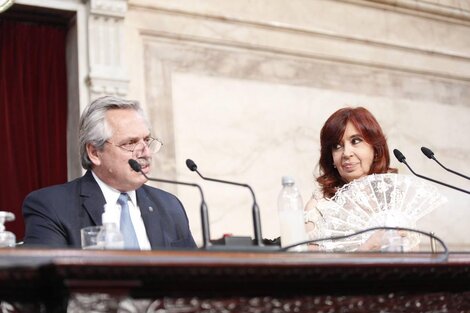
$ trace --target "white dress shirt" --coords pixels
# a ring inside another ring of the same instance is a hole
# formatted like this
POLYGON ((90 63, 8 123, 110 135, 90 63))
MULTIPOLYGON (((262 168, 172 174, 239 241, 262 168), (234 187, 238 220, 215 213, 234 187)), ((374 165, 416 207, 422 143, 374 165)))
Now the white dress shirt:
MULTIPOLYGON (((133 191, 128 191, 129 199, 128 203, 131 220, 139 243, 140 250, 151 250, 150 242, 149 241, 141 214, 140 210, 137 205, 136 193, 134 189, 133 191)), ((116 203, 121 193, 120 191, 111 187, 98 178, 92 170, 93 176, 97 182, 103 194, 107 204, 111 204, 107 209, 116 210, 111 214, 118 220, 114 221, 119 229, 120 219, 121 207, 116 203)))

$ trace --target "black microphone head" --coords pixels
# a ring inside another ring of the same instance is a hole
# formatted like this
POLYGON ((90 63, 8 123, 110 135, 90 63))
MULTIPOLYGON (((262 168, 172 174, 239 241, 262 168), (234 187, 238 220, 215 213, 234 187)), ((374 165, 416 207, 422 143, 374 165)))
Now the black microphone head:
POLYGON ((187 159, 186 162, 187 167, 192 171, 196 171, 197 170, 197 166, 193 160, 189 159, 187 159))
POLYGON ((433 151, 428 148, 424 147, 421 147, 421 149, 422 153, 430 159, 433 159, 434 155, 433 151))
POLYGON ((406 159, 406 158, 398 149, 394 149, 393 152, 395 156, 399 162, 404 163, 406 159))
POLYGON ((131 168, 136 172, 141 172, 141 166, 137 161, 133 159, 129 159, 128 162, 131 168))

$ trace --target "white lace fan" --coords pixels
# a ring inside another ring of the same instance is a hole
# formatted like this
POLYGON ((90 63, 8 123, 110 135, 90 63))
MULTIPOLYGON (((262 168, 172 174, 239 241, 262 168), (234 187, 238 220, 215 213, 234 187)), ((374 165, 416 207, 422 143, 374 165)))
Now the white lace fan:
MULTIPOLYGON (((338 236, 352 233, 372 227, 382 226, 415 228, 417 220, 443 204, 448 200, 440 194, 435 186, 429 184, 422 180, 409 175, 391 174, 374 174, 353 181, 339 189, 335 195, 329 200, 319 203, 318 209, 323 217, 319 227, 322 236, 338 236)), ((332 249, 339 249, 349 251, 356 249, 370 237, 371 233, 364 234, 343 240, 325 243, 325 248, 332 249)), ((404 248, 407 251, 419 243, 419 236, 415 234, 408 234, 404 248)))

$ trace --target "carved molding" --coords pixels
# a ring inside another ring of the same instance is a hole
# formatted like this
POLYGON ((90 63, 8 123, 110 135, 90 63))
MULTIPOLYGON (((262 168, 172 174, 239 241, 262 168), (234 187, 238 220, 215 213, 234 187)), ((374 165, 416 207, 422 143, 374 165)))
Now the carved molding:
POLYGON ((88 83, 90 87, 90 98, 95 98, 104 95, 116 95, 124 97, 127 95, 129 82, 128 75, 124 62, 123 48, 124 40, 124 32, 123 28, 124 20, 127 10, 127 0, 88 0, 88 32, 89 70, 88 83))
MULTIPOLYGON (((468 22, 470 19, 470 13, 468 3, 466 8, 464 8, 465 3, 457 1, 435 1, 429 0, 425 1, 421 0, 364 0, 366 1, 404 9, 413 12, 420 12, 445 17, 468 22), (459 8, 456 4, 460 4, 459 8)), ((346 0, 349 1, 355 1, 353 0, 346 0)))
POLYGON ((123 19, 127 11, 127 0, 88 0, 90 5, 90 13, 97 15, 102 15, 107 17, 112 16, 118 17, 123 19))
MULTIPOLYGON (((391 5, 387 0, 340 0, 332 7, 345 9, 353 4, 358 4, 354 12, 359 16, 364 15, 368 21, 374 20, 373 12, 380 14, 377 27, 380 36, 375 32, 364 31, 359 18, 351 18, 347 20, 351 28, 347 28, 328 25, 331 21, 325 20, 325 27, 305 21, 304 15, 297 24, 293 19, 285 18, 275 10, 269 14, 247 15, 242 12, 237 15, 238 11, 228 13, 216 7, 210 12, 186 8, 182 5, 166 6, 161 2, 145 5, 132 3, 129 9, 143 20, 139 30, 143 36, 172 38, 181 41, 191 41, 252 50, 259 50, 305 58, 310 58, 377 68, 456 80, 469 81, 468 63, 470 60, 467 49, 463 48, 467 42, 463 39, 458 41, 452 38, 468 38, 468 32, 462 23, 470 24, 462 20, 449 20, 445 17, 445 23, 438 22, 437 15, 430 16, 419 11, 391 5), (447 34, 436 38, 426 29, 447 34), (395 27, 381 21, 389 18, 399 25, 395 27), (203 19, 205 28, 198 27, 203 19), (170 27, 173 23, 184 27, 170 27), (158 28, 152 21, 159 20, 158 28), (207 29, 216 30, 208 33, 207 29), (357 32, 353 31, 357 25, 357 32)), ((311 9, 318 7, 311 5, 311 9)))
POLYGON ((282 297, 271 296, 214 298, 188 297, 180 298, 166 297, 154 299, 146 299, 118 298, 108 294, 74 294, 70 300, 67 312, 111 312, 155 313, 160 312, 172 313, 193 312, 305 312, 345 312, 347 307, 347 312, 430 312, 463 312, 469 309, 468 293, 441 293, 417 294, 408 294, 394 293, 371 295, 321 295, 282 297))
POLYGON ((42 303, 36 302, 38 303, 25 303, 10 301, 0 301, 0 313, 29 313, 46 312, 46 306, 42 303))
MULTIPOLYGON (((422 14, 433 18, 444 19, 450 23, 466 23, 470 22, 470 6, 464 1, 440 0, 340 0, 341 2, 357 4, 365 6, 375 6, 387 11, 393 11, 400 10, 404 13, 409 14, 422 14)), ((171 5, 166 4, 163 2, 148 2, 148 3, 136 1, 129 5, 133 8, 150 9, 163 12, 193 16, 206 19, 216 19, 228 22, 245 23, 254 23, 264 27, 281 28, 286 28, 296 30, 296 27, 291 27, 272 21, 268 22, 264 21, 255 21, 234 15, 226 14, 196 12, 183 6, 176 6, 169 2, 171 5)))

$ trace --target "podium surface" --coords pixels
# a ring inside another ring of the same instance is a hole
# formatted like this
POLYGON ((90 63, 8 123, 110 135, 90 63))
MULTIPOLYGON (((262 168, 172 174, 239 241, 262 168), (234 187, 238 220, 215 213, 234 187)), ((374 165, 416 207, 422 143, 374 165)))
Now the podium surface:
POLYGON ((0 249, 0 296, 2 312, 280 312, 470 312, 470 253, 451 253, 445 261, 441 254, 419 253, 344 253, 219 252, 195 250, 124 251, 25 249, 0 249))

